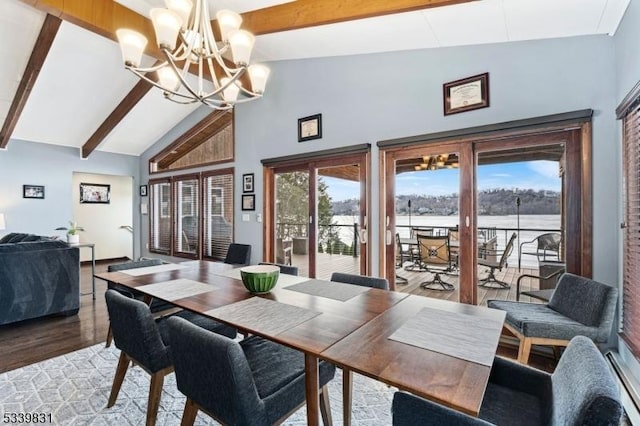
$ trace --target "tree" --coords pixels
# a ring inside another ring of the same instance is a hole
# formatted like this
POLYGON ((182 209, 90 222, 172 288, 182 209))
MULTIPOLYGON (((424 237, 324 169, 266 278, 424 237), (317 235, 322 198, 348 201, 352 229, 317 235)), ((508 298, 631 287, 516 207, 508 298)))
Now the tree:
MULTIPOLYGON (((277 238, 288 238, 300 236, 308 236, 309 207, 309 176, 307 172, 297 171, 286 173, 281 173, 276 176, 276 210, 277 238)), ((319 177, 317 186, 319 239, 318 243, 326 244, 330 238, 333 218, 332 205, 331 199, 327 192, 328 188, 326 183, 319 177)))

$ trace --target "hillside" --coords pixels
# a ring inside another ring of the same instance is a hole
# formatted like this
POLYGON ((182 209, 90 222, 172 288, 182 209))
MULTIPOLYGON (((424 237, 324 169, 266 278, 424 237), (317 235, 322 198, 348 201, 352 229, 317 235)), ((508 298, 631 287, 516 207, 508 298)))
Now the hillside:
MULTIPOLYGON (((536 191, 531 189, 514 191, 510 189, 493 189, 479 192, 479 214, 499 216, 516 214, 516 198, 520 197, 520 214, 527 215, 543 215, 560 214, 561 193, 553 191, 536 191)), ((396 197, 396 213, 402 215, 409 215, 408 205, 411 201, 411 214, 418 215, 435 215, 442 216, 455 214, 458 210, 458 194, 453 194, 444 196, 402 195, 396 197)), ((353 199, 331 203, 333 215, 358 215, 358 201, 353 199)))

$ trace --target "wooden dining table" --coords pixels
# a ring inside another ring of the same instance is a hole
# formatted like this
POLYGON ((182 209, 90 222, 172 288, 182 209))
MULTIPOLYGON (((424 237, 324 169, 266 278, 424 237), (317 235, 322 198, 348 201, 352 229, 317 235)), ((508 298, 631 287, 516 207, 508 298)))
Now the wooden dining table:
MULTIPOLYGON (((276 287, 268 293, 256 296, 247 291, 239 278, 239 272, 226 264, 204 261, 185 262, 176 269, 130 276, 127 271, 98 273, 96 277, 139 291, 147 296, 162 299, 179 307, 207 316, 236 328, 241 332, 259 336, 301 351, 305 358, 305 381, 308 425, 319 424, 318 361, 322 359, 332 362, 348 371, 354 371, 470 414, 477 415, 488 380, 490 367, 387 339, 388 337, 421 309, 428 306, 447 311, 495 318, 501 322, 491 332, 496 344, 490 349, 492 358, 495 353, 505 313, 488 309, 373 288, 349 289, 354 286, 281 274, 276 287), (236 306, 256 302, 283 310, 297 309, 304 314, 310 312, 303 321, 292 319, 290 324, 282 323, 276 331, 267 321, 253 321, 250 308, 241 316, 224 307, 236 306), (294 291, 292 286, 303 283, 310 288, 334 285, 346 286, 345 290, 355 290, 354 295, 345 300, 294 291), (158 289, 176 284, 176 280, 211 286, 200 293, 177 298, 162 295, 158 289)), ((350 422, 346 412, 345 425, 350 422)))

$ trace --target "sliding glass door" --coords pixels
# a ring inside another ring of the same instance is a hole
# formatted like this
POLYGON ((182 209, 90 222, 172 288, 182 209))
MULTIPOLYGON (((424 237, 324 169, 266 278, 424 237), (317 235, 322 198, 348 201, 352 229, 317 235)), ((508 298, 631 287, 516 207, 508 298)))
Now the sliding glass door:
POLYGON ((301 275, 329 280, 333 272, 363 274, 367 272, 367 247, 366 180, 368 153, 339 157, 316 158, 295 164, 269 167, 265 167, 266 197, 265 204, 266 240, 264 258, 275 262, 297 266, 301 275))

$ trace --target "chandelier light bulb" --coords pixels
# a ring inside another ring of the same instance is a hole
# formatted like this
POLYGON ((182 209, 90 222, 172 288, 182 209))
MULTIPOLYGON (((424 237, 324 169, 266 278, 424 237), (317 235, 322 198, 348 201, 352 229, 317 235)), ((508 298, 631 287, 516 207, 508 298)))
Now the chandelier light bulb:
POLYGON ((168 91, 175 91, 178 87, 179 83, 179 79, 174 70, 168 66, 164 66, 156 71, 157 72, 158 80, 163 88, 164 88, 168 91))
POLYGON ((247 31, 243 30, 234 30, 229 35, 229 42, 231 49, 234 63, 239 66, 244 66, 248 64, 253 46, 255 42, 255 37, 247 31))
POLYGON ((128 29, 118 29, 116 33, 122 53, 123 61, 126 65, 136 67, 140 66, 142 55, 145 48, 148 42, 146 37, 135 31, 128 29))
POLYGON ((264 65, 258 64, 254 64, 248 67, 248 71, 253 91, 260 94, 264 93, 266 82, 270 73, 270 69, 264 65))
POLYGON ((184 30, 186 29, 189 23, 189 19, 193 5, 192 0, 165 0, 165 4, 168 9, 178 14, 182 20, 181 28, 184 30))
POLYGON ((231 32, 239 29, 242 22, 242 17, 235 12, 225 9, 216 12, 216 17, 221 36, 223 42, 227 42, 229 38, 231 32))
POLYGON ((165 48, 169 50, 175 50, 177 37, 182 25, 182 20, 178 13, 171 10, 159 8, 153 8, 150 13, 155 32, 157 45, 161 48, 165 48))
POLYGON ((225 77, 221 79, 221 84, 224 88, 225 85, 230 84, 223 90, 223 97, 225 101, 230 102, 234 102, 237 100, 240 88, 239 89, 240 82, 237 81, 233 83, 229 84, 230 78, 225 77))

